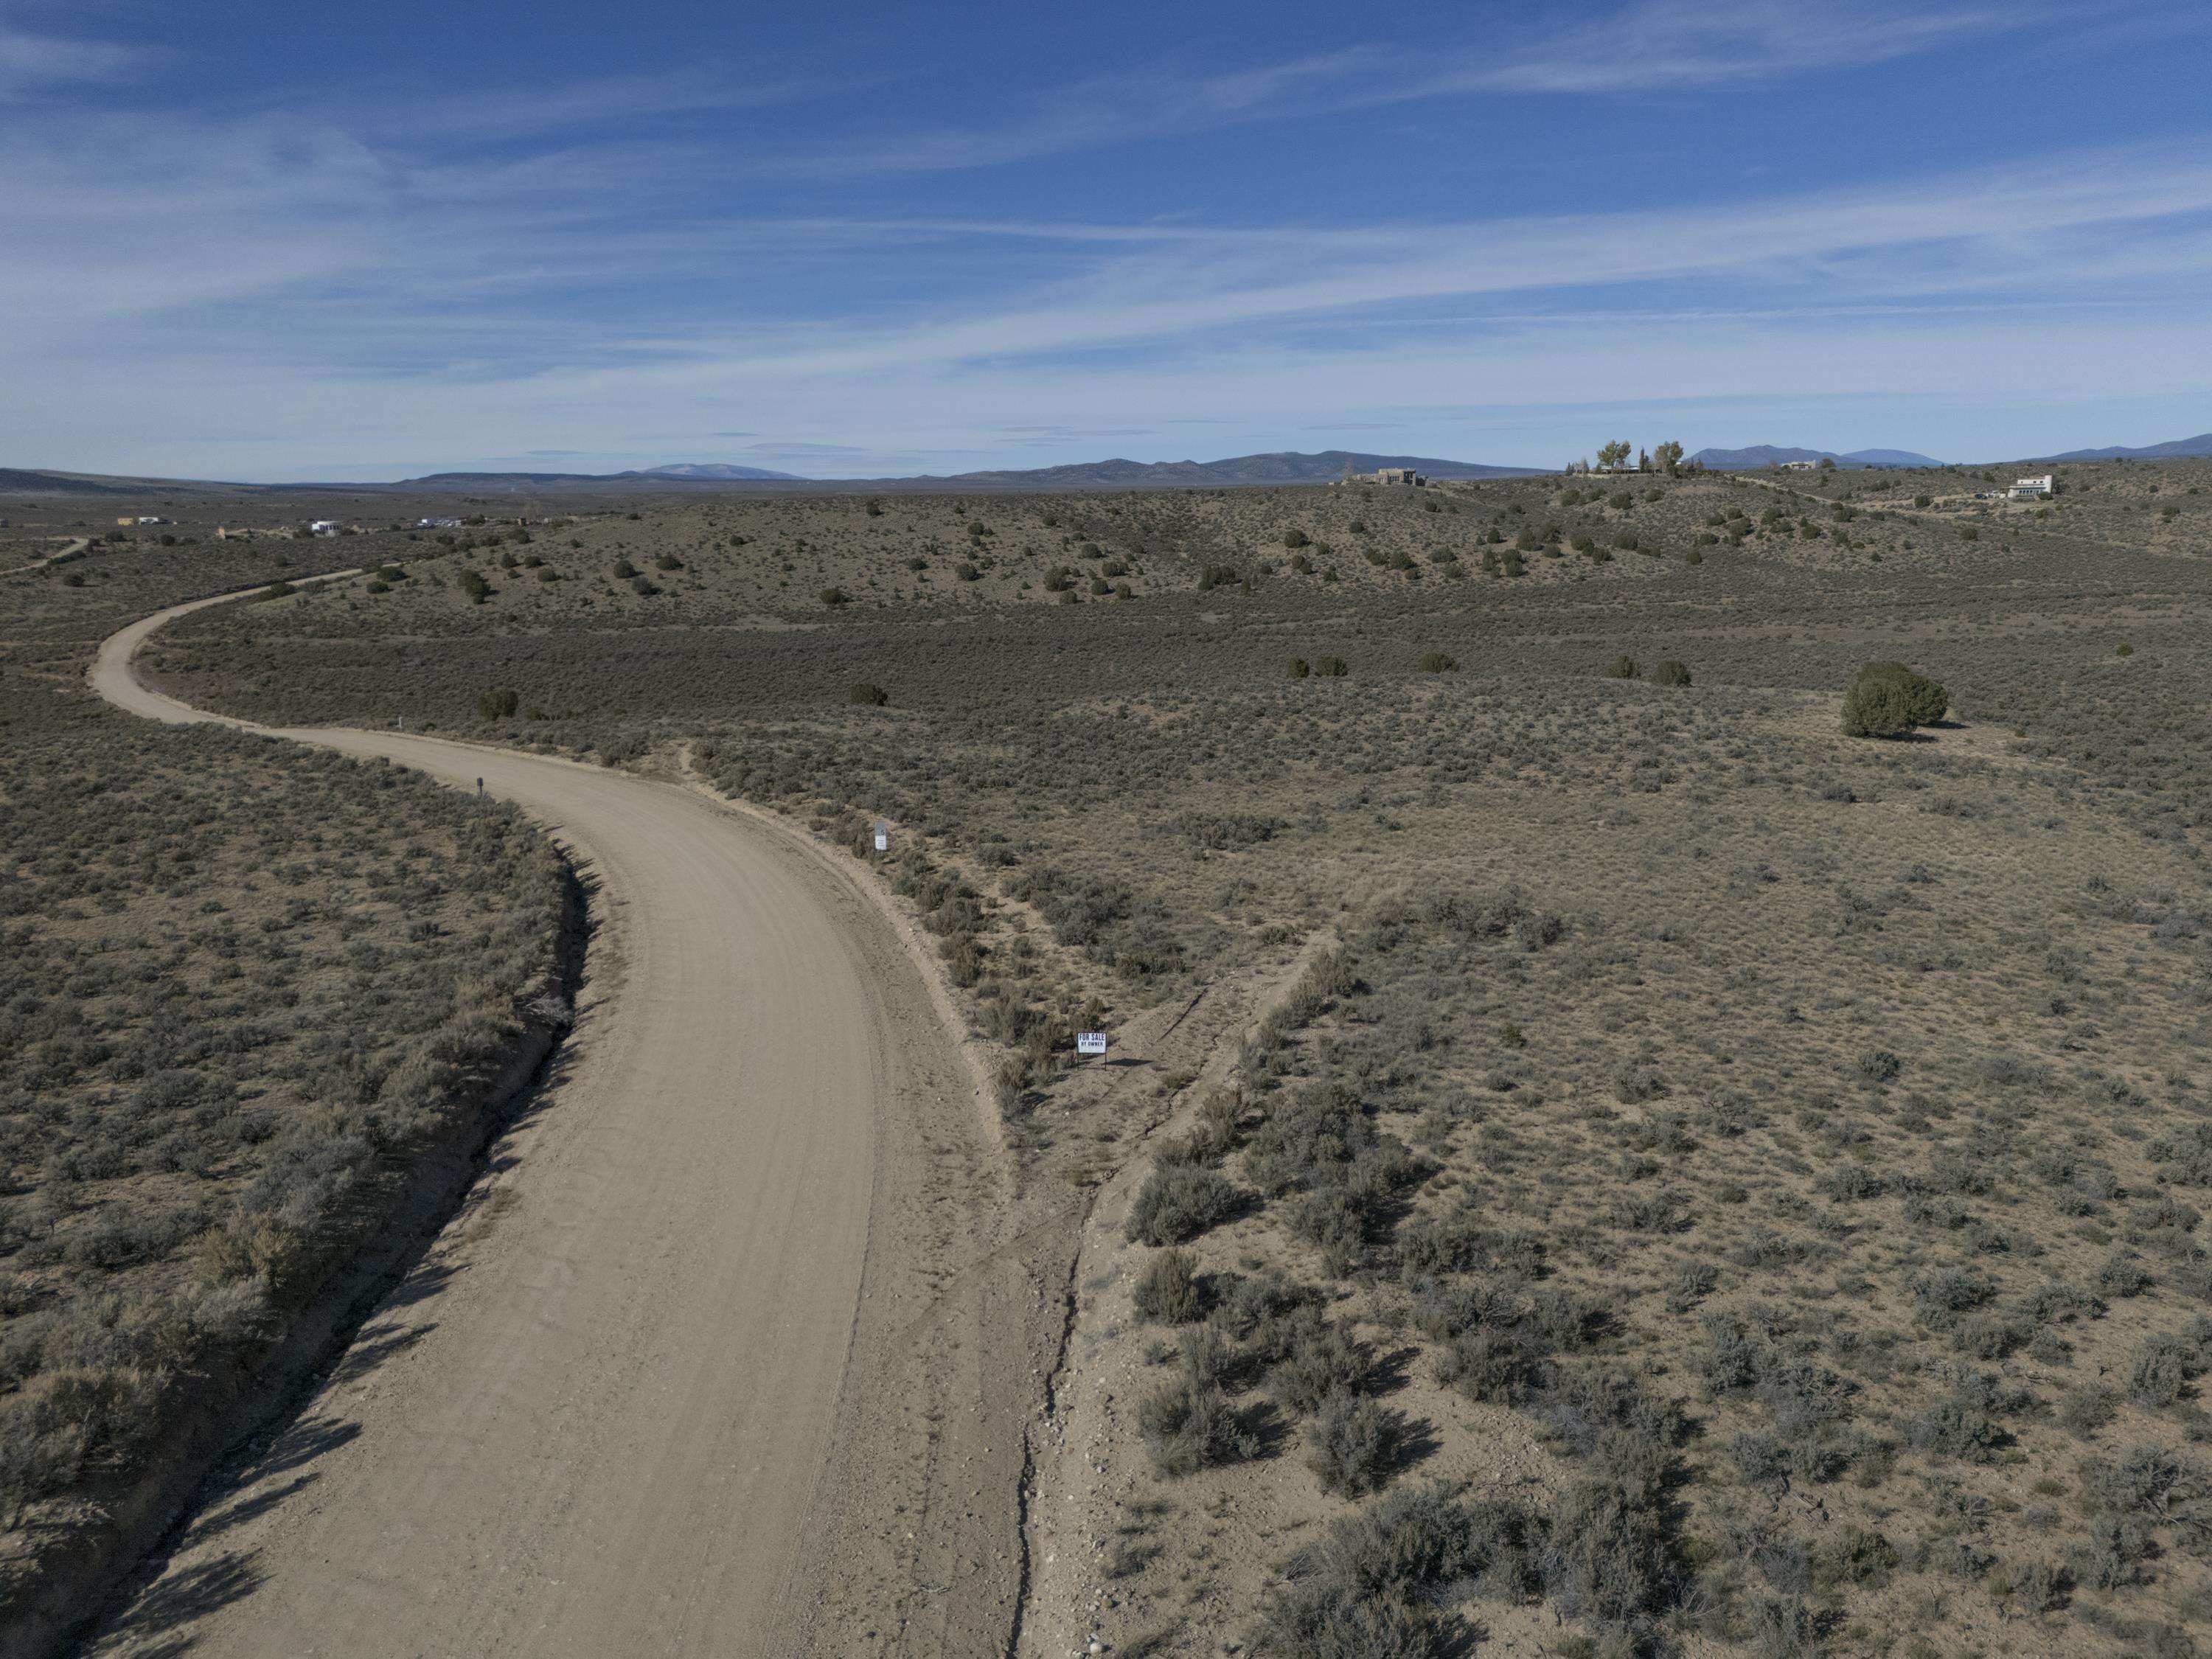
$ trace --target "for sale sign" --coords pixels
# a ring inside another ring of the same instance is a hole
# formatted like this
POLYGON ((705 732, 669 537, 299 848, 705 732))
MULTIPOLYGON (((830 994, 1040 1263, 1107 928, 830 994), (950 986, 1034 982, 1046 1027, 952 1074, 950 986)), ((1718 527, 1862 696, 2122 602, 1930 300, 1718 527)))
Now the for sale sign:
POLYGON ((1077 1053, 1082 1056, 1103 1056, 1108 1050, 1108 1037, 1103 1032, 1084 1032, 1077 1034, 1076 1042, 1077 1053))

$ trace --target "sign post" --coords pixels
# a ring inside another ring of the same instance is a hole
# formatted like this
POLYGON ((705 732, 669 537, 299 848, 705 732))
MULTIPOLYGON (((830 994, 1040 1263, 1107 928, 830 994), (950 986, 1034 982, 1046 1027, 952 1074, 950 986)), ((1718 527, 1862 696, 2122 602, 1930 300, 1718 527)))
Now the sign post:
POLYGON ((1076 1048, 1079 1057, 1103 1057, 1108 1050, 1108 1037, 1104 1032, 1080 1032, 1076 1036, 1076 1048))
POLYGON ((874 850, 879 854, 887 853, 889 846, 889 826, 884 821, 878 820, 872 825, 872 839, 874 850))

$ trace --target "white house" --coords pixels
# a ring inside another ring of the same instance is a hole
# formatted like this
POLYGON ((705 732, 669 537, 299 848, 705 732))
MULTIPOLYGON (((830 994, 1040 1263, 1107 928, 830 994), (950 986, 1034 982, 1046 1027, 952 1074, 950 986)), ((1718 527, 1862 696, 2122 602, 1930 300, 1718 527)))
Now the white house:
POLYGON ((1782 470, 1795 471, 1814 471, 1818 469, 1817 461, 1804 459, 1791 459, 1784 461, 1780 465, 1782 470))
POLYGON ((2053 493, 2054 478, 2051 474, 2039 477, 2018 478, 2008 491, 2008 495, 2014 499, 2035 498, 2047 496, 2053 493))
POLYGON ((335 536, 339 532, 341 526, 339 521, 326 520, 309 521, 307 527, 311 533, 319 536, 335 536))

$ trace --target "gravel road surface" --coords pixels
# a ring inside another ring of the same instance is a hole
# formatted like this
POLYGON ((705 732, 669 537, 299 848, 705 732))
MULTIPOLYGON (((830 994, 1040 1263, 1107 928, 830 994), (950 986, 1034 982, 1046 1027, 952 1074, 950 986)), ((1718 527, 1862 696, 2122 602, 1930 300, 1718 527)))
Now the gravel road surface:
MULTIPOLYGON (((568 762, 393 732, 329 728, 280 734, 361 757, 381 757, 519 804, 563 842, 589 889, 595 923, 574 1033, 469 1199, 310 1396, 220 1477, 87 1649, 102 1655, 566 1656, 1000 1651, 1018 1593, 1022 1419, 1031 1395, 1036 1289, 1007 1230, 1007 1173, 980 1131, 972 1079, 910 953, 857 880, 793 833, 748 820, 675 785, 568 762)), ((106 642, 92 678, 123 709, 167 722, 210 718, 138 681, 131 657, 151 632, 189 605, 146 619, 106 642)))

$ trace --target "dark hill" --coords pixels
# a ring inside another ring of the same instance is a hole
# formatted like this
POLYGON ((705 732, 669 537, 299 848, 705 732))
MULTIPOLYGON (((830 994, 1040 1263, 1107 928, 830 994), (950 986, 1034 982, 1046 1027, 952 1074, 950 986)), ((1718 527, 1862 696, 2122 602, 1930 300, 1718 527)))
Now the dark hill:
POLYGON ((2124 459, 2168 459, 2212 456, 2212 432, 2196 436, 2138 447, 2114 447, 2078 450, 2035 459, 2060 461, 2086 461, 2124 459))

